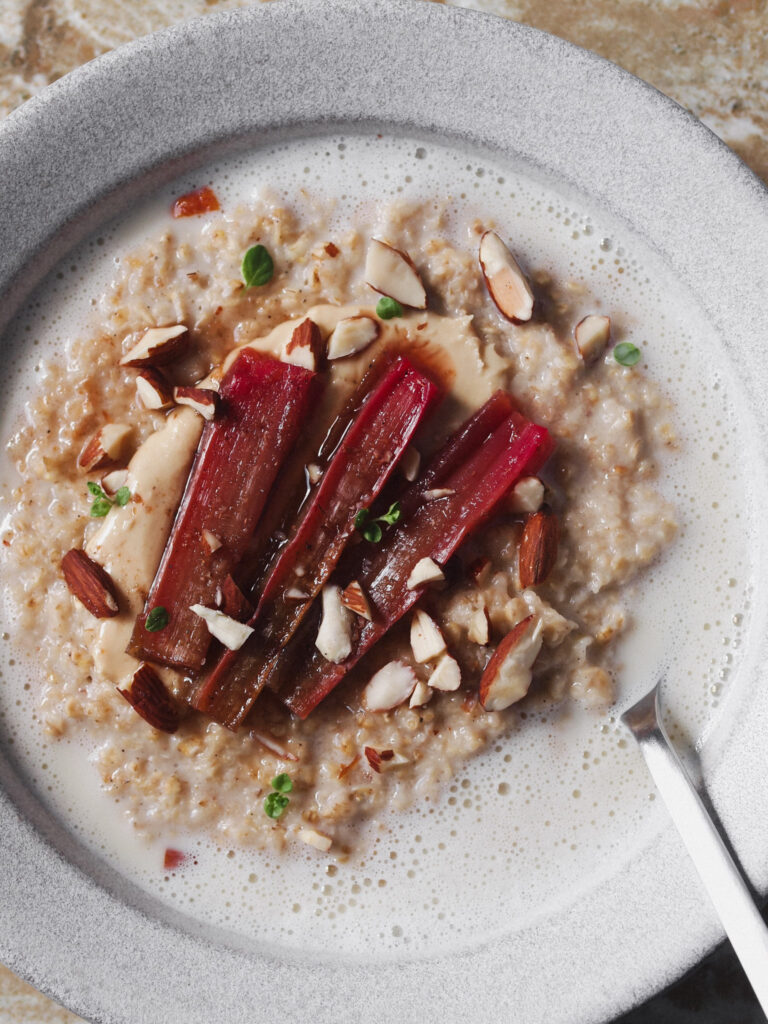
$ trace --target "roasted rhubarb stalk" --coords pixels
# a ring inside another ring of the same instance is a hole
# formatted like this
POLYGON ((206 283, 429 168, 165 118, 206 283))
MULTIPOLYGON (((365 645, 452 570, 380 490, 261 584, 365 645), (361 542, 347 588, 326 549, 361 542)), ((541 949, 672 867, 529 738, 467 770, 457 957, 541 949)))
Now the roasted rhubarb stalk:
MULTIPOLYGON (((373 551, 362 544, 339 572, 339 583, 343 588, 353 577, 366 595, 372 611, 371 621, 356 615, 352 624, 351 653, 338 665, 327 660, 314 645, 318 622, 315 615, 278 660, 268 681, 292 711, 304 719, 360 659, 419 599, 428 584, 415 582, 420 575, 416 567, 426 558, 443 567, 469 534, 487 519, 519 476, 536 473, 552 452, 553 444, 546 429, 529 422, 514 410, 482 440, 474 429, 474 449, 457 464, 456 445, 473 420, 449 440, 435 463, 450 467, 438 480, 444 495, 435 500, 424 497, 431 488, 421 488, 422 500, 411 514, 373 551)), ((489 416, 488 423, 492 424, 496 416, 489 416)), ((492 406, 498 410, 498 397, 492 406)))
POLYGON ((128 651, 138 658, 198 672, 204 664, 211 638, 204 621, 190 610, 192 604, 215 608, 219 590, 240 560, 262 512, 277 473, 298 436, 308 412, 314 374, 302 368, 265 358, 247 349, 240 353, 221 382, 217 417, 205 424, 198 450, 176 518, 142 614, 137 620, 128 651), (156 623, 168 622, 158 630, 156 623))
POLYGON ((199 689, 194 702, 195 706, 233 729, 242 722, 262 688, 280 651, 291 639, 320 590, 336 566, 355 528, 355 518, 360 509, 369 507, 381 491, 421 423, 438 398, 438 387, 403 356, 395 361, 367 397, 341 439, 287 544, 282 548, 267 579, 256 610, 248 624, 256 629, 240 651, 226 651, 199 689))

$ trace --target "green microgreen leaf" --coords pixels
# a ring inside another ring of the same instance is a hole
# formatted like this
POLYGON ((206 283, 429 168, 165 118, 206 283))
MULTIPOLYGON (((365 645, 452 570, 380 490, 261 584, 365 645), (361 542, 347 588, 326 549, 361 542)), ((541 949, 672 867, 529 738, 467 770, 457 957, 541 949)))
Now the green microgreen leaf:
POLYGON ((157 606, 149 612, 145 621, 145 629, 150 632, 156 632, 165 628, 168 624, 170 620, 169 614, 165 607, 161 606, 157 606))
POLYGON ((362 533, 365 539, 372 543, 377 543, 381 541, 383 534, 382 527, 375 521, 364 526, 362 533))
POLYGON ((266 284, 272 279, 274 272, 274 264, 272 258, 267 250, 263 245, 259 244, 251 247, 247 250, 243 258, 241 268, 242 275, 246 288, 262 286, 266 284))
POLYGON ((270 818, 277 819, 281 817, 290 802, 288 797, 278 792, 272 792, 266 798, 264 802, 264 808, 265 812, 270 818))
POLYGON ((90 516, 100 518, 106 516, 112 507, 112 503, 106 498, 102 498, 94 501, 90 508, 90 516))
POLYGON ((394 525, 401 519, 401 508, 399 502, 394 502, 389 508, 386 513, 379 517, 378 517, 376 521, 385 523, 389 525, 394 525))
POLYGON ((92 481, 88 481, 87 486, 89 493, 96 498, 107 498, 102 488, 96 483, 92 481))
POLYGON ((115 503, 120 507, 124 507, 131 500, 131 492, 127 486, 123 486, 115 493, 115 503))
POLYGON ((376 308, 376 313, 379 318, 386 320, 403 315, 403 308, 398 301, 388 296, 383 296, 378 302, 376 308))
POLYGON ((640 349, 630 342, 622 342, 615 346, 613 353, 615 360, 620 364, 627 367, 635 365, 641 359, 641 353, 640 349))
POLYGON ((357 513, 355 517, 354 524, 356 529, 362 529, 365 525, 370 515, 370 510, 366 508, 361 508, 357 513))
POLYGON ((272 781, 273 788, 280 793, 285 794, 290 793, 294 787, 290 776, 286 773, 279 773, 272 781))

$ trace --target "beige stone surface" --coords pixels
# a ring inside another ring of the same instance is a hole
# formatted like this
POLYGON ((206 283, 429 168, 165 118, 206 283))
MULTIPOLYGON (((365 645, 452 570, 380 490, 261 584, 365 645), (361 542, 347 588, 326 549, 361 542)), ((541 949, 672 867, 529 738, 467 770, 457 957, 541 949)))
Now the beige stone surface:
MULTIPOLYGON (((551 32, 609 58, 648 81, 697 115, 735 150, 757 174, 768 180, 768 0, 501 0, 465 0, 461 5, 500 14, 551 32)), ((85 0, 0 0, 0 117, 7 114, 67 72, 107 50, 153 30, 211 12, 247 6, 250 0, 85 0)), ((75 1024, 79 1019, 43 997, 0 966, 0 1024, 75 1024)))

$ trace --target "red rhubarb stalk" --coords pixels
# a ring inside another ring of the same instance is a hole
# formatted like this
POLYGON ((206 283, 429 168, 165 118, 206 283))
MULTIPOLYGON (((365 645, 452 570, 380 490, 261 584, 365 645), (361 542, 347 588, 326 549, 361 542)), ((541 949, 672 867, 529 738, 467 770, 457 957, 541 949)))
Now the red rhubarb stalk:
POLYGON ((213 421, 206 423, 182 501, 143 612, 137 619, 128 651, 136 657, 196 672, 202 669, 211 639, 204 621, 189 609, 194 603, 214 608, 218 592, 241 558, 261 514, 278 471, 296 441, 308 411, 314 374, 300 367, 271 360, 245 348, 235 360, 220 384, 220 409, 213 421), (161 606, 168 614, 168 625, 154 632, 144 628, 148 613, 161 606), (209 534, 219 543, 212 552, 209 534))
MULTIPOLYGON (((341 664, 331 664, 314 646, 316 622, 307 622, 307 628, 281 656, 269 681, 292 711, 304 719, 331 691, 370 648, 420 599, 425 585, 409 589, 408 580, 417 562, 428 557, 443 566, 471 532, 487 519, 519 476, 537 473, 554 448, 547 429, 526 421, 514 411, 462 462, 440 480, 441 487, 454 492, 438 500, 423 502, 402 524, 390 532, 373 554, 360 555, 358 565, 348 564, 344 567, 361 585, 373 609, 372 622, 356 617, 351 655, 341 664)), ((461 431, 446 445, 445 454, 461 435, 461 431)), ((339 580, 342 586, 349 580, 339 580)))
POLYGON ((260 692, 281 649, 290 641, 314 600, 338 562, 354 530, 357 511, 369 507, 382 490, 417 429, 438 398, 438 387, 405 358, 399 357, 368 395, 347 431, 343 434, 314 494, 267 577, 256 611, 248 623, 256 630, 238 652, 226 651, 198 691, 193 705, 233 729, 242 722, 260 692))

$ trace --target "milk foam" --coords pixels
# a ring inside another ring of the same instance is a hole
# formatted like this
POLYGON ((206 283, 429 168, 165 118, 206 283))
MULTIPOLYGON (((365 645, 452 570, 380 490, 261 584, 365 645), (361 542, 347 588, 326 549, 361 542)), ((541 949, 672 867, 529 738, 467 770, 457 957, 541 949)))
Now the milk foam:
MULTIPOLYGON (((749 424, 720 344, 694 303, 636 237, 604 216, 492 160, 430 143, 374 137, 342 137, 294 142, 220 162, 175 182, 126 218, 83 244, 40 288, 14 329, 20 353, 11 373, 15 399, 3 413, 6 436, 34 384, 36 362, 82 329, 95 297, 107 287, 118 256, 160 229, 173 196, 210 182, 226 207, 254 198, 265 185, 293 203, 303 191, 338 201, 329 235, 355 218, 374 219, 378 203, 398 198, 451 197, 448 232, 464 242, 463 230, 470 218, 493 216, 528 266, 585 284, 595 303, 589 311, 610 313, 626 339, 642 347, 642 365, 674 401, 680 448, 663 465, 662 490, 676 505, 682 532, 672 548, 637 587, 634 629, 620 641, 619 707, 640 695, 665 667, 670 728, 679 745, 704 744, 737 690, 740 653, 749 631, 752 563, 750 557, 749 445, 740 445, 738 460, 729 439, 748 437, 749 424)), ((147 844, 136 836, 119 807, 99 791, 97 774, 87 763, 87 748, 71 741, 48 742, 35 722, 34 673, 5 642, 0 683, 0 724, 41 796, 86 843, 159 900, 195 918, 222 926, 245 940, 315 955, 365 957, 416 955, 472 945, 537 914, 548 913, 605 877, 666 823, 642 762, 614 712, 602 713, 570 706, 526 718, 507 740, 470 762, 439 799, 364 829, 359 852, 343 863, 307 847, 277 857, 246 850, 222 850, 204 836, 168 835, 162 844, 147 844), (167 844, 194 854, 195 861, 173 875, 163 874, 162 855, 167 844)))

